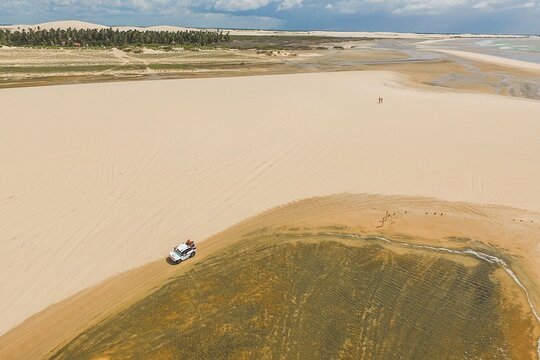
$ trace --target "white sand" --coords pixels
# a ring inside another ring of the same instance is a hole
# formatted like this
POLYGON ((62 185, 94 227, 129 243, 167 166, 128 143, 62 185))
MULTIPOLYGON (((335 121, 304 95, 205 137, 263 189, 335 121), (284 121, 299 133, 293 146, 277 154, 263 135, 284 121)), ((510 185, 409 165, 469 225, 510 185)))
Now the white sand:
POLYGON ((499 65, 510 67, 536 71, 540 72, 540 64, 531 62, 510 59, 498 56, 489 55, 471 52, 455 50, 435 49, 430 48, 429 51, 434 51, 468 59, 483 62, 499 65))
POLYGON ((0 28, 9 29, 13 31, 26 29, 27 30, 32 29, 36 30, 38 27, 45 30, 50 29, 65 29, 69 28, 76 29, 106 29, 111 28, 115 30, 126 31, 133 30, 146 31, 144 30, 161 31, 171 31, 169 32, 192 30, 197 30, 199 29, 174 26, 168 26, 168 25, 144 27, 134 26, 109 26, 74 20, 65 20, 63 21, 57 21, 35 24, 20 24, 4 26, 0 26, 0 28))
POLYGON ((504 204, 540 212, 540 102, 476 94, 432 93, 400 88, 394 74, 381 72, 346 72, 292 75, 93 84, 0 90, 0 165, 0 282, 1 333, 48 305, 113 275, 155 259, 164 258, 172 246, 185 238, 202 239, 262 210, 300 198, 342 192, 359 192, 432 196, 448 200, 504 204), (386 98, 383 105, 376 104, 378 95, 386 98))
POLYGON ((62 29, 72 28, 73 29, 103 29, 110 28, 107 26, 74 20, 67 20, 65 21, 57 21, 35 24, 30 25, 28 24, 20 24, 5 26, 2 27, 13 30, 31 29, 35 29, 39 28, 44 30, 61 28, 62 29))

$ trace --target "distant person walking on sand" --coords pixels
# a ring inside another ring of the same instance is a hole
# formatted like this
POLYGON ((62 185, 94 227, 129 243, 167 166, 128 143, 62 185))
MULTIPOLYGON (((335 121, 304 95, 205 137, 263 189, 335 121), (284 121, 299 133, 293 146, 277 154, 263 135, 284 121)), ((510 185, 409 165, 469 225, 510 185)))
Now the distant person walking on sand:
POLYGON ((383 98, 381 97, 378 98, 378 103, 381 104, 383 103, 383 98))

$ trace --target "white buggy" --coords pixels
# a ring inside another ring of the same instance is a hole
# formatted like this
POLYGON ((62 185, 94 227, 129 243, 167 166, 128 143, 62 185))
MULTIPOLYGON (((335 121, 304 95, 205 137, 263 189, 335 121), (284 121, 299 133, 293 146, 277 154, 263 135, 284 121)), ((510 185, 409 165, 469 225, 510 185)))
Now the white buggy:
POLYGON ((173 249, 169 254, 169 259, 173 261, 173 262, 177 264, 183 261, 193 257, 196 253, 196 247, 194 241, 189 241, 185 243, 182 243, 173 249))

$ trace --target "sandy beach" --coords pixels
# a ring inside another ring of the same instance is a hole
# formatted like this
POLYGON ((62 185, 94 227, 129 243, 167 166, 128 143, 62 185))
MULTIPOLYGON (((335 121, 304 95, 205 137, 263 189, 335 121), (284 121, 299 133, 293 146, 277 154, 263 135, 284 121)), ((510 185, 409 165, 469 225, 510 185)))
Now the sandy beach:
MULTIPOLYGON (((536 135, 540 133, 540 102, 481 94, 435 93, 408 88, 401 76, 388 72, 343 72, 232 78, 170 80, 10 89, 1 90, 0 180, 0 272, 3 278, 0 306, 4 309, 0 329, 3 333, 45 307, 122 272, 166 256, 171 247, 185 238, 203 239, 263 210, 302 198, 345 192, 428 196, 446 200, 505 205, 523 209, 522 218, 538 228, 540 205, 540 144, 536 135), (384 96, 384 104, 376 103, 379 96, 384 96)), ((540 256, 539 244, 529 250, 540 256)))

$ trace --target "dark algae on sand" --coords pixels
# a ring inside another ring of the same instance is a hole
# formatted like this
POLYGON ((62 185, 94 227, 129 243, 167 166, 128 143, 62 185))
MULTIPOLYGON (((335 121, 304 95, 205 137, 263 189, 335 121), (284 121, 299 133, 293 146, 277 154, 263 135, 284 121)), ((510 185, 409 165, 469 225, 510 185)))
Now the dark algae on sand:
POLYGON ((465 259, 464 255, 443 256, 425 251, 397 251, 383 244, 372 243, 359 245, 346 243, 329 235, 324 237, 280 238, 267 232, 243 240, 242 244, 197 265, 186 273, 175 278, 144 299, 99 324, 88 329, 51 356, 55 359, 165 359, 169 358, 226 359, 449 359, 523 359, 523 354, 530 354, 530 344, 536 340, 526 334, 532 322, 520 317, 521 310, 504 301, 503 290, 495 275, 500 266, 485 261, 465 259), (520 331, 520 340, 507 336, 510 331, 520 331))

